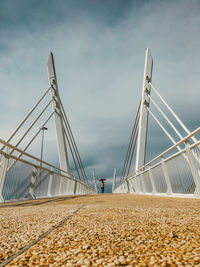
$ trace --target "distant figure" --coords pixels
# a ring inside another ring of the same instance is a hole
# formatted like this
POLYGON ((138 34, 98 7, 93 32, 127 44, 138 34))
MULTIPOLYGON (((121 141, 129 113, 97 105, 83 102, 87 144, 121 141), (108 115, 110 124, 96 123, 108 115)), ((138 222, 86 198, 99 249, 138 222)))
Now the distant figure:
POLYGON ((101 190, 103 194, 104 192, 104 181, 101 181, 101 190))

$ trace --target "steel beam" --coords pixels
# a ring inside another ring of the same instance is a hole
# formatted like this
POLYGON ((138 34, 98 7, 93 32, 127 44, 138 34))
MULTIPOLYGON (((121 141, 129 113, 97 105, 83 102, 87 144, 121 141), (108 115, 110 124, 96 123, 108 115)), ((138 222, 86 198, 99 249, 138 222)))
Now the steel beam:
POLYGON ((112 194, 114 192, 116 181, 116 168, 114 168, 113 180, 112 189, 112 194))
POLYGON ((173 193, 170 180, 166 164, 164 160, 164 158, 162 158, 161 161, 161 165, 164 177, 166 182, 167 188, 166 194, 168 195, 172 195, 173 193))
POLYGON ((53 101, 54 118, 55 122, 56 131, 57 137, 58 153, 60 165, 60 169, 61 169, 69 173, 70 173, 69 163, 68 158, 66 143, 65 137, 64 134, 64 128, 61 113, 61 109, 59 99, 59 94, 57 82, 55 67, 54 62, 53 53, 51 52, 48 59, 48 71, 49 81, 51 88, 51 94, 53 101))
MULTIPOLYGON (((38 168, 37 167, 33 167, 33 169, 31 181, 29 192, 29 199, 34 199, 37 197, 34 195, 34 191, 36 182, 37 172, 38 168)), ((37 161, 35 161, 36 166, 37 165, 37 161)))
POLYGON ((94 168, 92 172, 93 174, 94 188, 96 192, 97 193, 98 193, 96 179, 95 171, 94 168))
POLYGON ((154 179, 151 168, 149 165, 149 175, 152 187, 152 194, 156 194, 156 188, 154 179))
POLYGON ((193 152, 190 148, 190 147, 188 143, 186 143, 186 153, 188 160, 189 165, 191 170, 194 181, 196 186, 194 194, 196 196, 200 196, 200 176, 198 171, 198 167, 197 163, 193 154, 193 152))
POLYGON ((148 125, 148 111, 145 106, 149 106, 150 98, 149 99, 150 90, 151 90, 149 82, 150 82, 152 78, 153 60, 149 49, 147 47, 146 52, 145 63, 144 72, 143 85, 142 92, 142 96, 140 110, 140 115, 138 133, 137 147, 136 158, 136 164, 135 169, 136 171, 142 166, 145 164, 146 148, 147 131, 148 125))
MULTIPOLYGON (((8 163, 9 157, 5 156, 7 155, 2 155, 1 161, 0 164, 0 202, 3 202, 4 201, 3 196, 3 189, 6 175, 8 166, 8 163)), ((7 153, 8 156, 9 152, 9 147, 5 146, 7 147, 4 148, 6 153, 7 153)))

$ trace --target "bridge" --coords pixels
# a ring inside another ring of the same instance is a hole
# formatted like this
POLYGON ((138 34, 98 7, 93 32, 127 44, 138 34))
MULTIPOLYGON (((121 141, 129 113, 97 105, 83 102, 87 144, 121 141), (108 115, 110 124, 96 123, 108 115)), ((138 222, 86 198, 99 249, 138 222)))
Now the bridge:
POLYGON ((7 140, 0 139, 0 215, 1 219, 0 266, 151 266, 196 266, 200 265, 199 234, 199 218, 200 174, 199 127, 192 132, 188 129, 152 83, 153 60, 149 49, 146 49, 142 94, 124 161, 121 176, 117 178, 117 172, 115 168, 112 183, 112 194, 98 194, 95 170, 93 170, 93 185, 88 178, 68 119, 59 93, 53 54, 49 54, 48 67, 49 87, 13 132, 7 140), (173 144, 167 149, 146 163, 146 152, 149 115, 151 116, 173 144), (56 132, 59 166, 43 160, 43 148, 44 134, 47 129, 48 124, 53 118, 56 132), (42 133, 41 154, 40 158, 26 151, 37 141, 37 136, 42 133), (69 155, 73 161, 73 168, 69 163, 69 155))

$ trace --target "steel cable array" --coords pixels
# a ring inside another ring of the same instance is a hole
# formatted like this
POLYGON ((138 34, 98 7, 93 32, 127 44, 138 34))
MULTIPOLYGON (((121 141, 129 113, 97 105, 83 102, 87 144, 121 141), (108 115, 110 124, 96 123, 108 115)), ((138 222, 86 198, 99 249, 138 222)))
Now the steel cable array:
POLYGON ((75 140, 70 126, 69 122, 64 109, 61 99, 59 97, 59 103, 61 107, 61 114, 64 124, 63 126, 65 126, 64 129, 65 136, 67 140, 72 156, 74 163, 78 176, 80 179, 81 181, 81 177, 78 168, 78 166, 82 175, 82 178, 85 183, 89 184, 88 181, 83 165, 75 140))
MULTIPOLYGON (((136 117, 130 139, 129 144, 124 163, 120 180, 120 183, 124 185, 128 186, 127 179, 130 175, 130 169, 132 164, 135 147, 136 143, 137 143, 138 131, 138 123, 140 115, 140 111, 141 101, 139 107, 136 117)), ((185 159, 188 165, 189 163, 188 157, 185 153, 181 153, 183 152, 182 148, 178 145, 175 144, 177 144, 175 140, 172 136, 163 125, 154 113, 150 108, 151 107, 144 102, 143 104, 150 114, 160 127, 161 128, 176 147, 175 147, 181 154, 180 158, 183 158, 184 161, 185 159)), ((167 109, 176 120, 178 123, 184 130, 187 134, 191 134, 189 130, 188 129, 178 117, 171 107, 168 104, 151 83, 149 80, 149 82, 150 86, 162 102, 162 108, 164 105, 167 109)), ((154 99, 150 96, 149 92, 145 92, 149 95, 150 100, 157 110, 167 122, 171 127, 178 137, 182 140, 183 136, 172 122, 159 106, 154 99)), ((186 141, 185 145, 186 145, 187 141, 189 145, 191 139, 195 144, 197 139, 196 140, 195 136, 190 136, 192 137, 186 141)), ((193 155, 195 159, 195 160, 199 161, 199 157, 194 152, 193 155)), ((182 180, 180 178, 180 185, 182 189, 185 185, 183 186, 182 180)), ((144 182, 144 176, 141 175, 142 179, 141 182, 145 183, 144 182)), ((200 170, 198 169, 197 171, 200 176, 200 170)), ((159 180, 160 182, 160 177, 159 180)), ((164 190, 166 189, 161 189, 164 190)))
MULTIPOLYGON (((76 171, 78 175, 79 180, 85 182, 83 183, 89 184, 78 149, 68 120, 62 103, 59 97, 58 103, 59 101, 61 114, 59 114, 56 110, 51 113, 39 129, 34 135, 28 143, 23 150, 25 152, 39 134, 40 133, 42 129, 52 117, 55 112, 60 116, 63 122, 63 128, 65 137, 69 146, 72 157, 76 171)), ((14 131, 8 139, 7 142, 10 142, 15 137, 18 132, 33 113, 45 97, 52 87, 50 87, 42 96, 33 107, 14 131)), ((16 143, 15 147, 16 147, 22 142, 33 127, 38 121, 42 116, 50 105, 54 100, 55 99, 51 99, 45 106, 36 118, 31 124, 22 136, 16 143)), ((17 161, 16 159, 11 162, 9 166, 8 165, 7 173, 10 171, 17 161)), ((21 153, 17 155, 17 158, 20 158, 23 154, 21 153)), ((5 144, 2 148, 3 151, 5 148, 5 144)), ((10 155, 15 151, 11 150, 10 155)))
MULTIPOLYGON (((151 87, 157 95, 159 98, 164 104, 171 113, 176 120, 179 124, 184 130, 187 134, 190 134, 191 132, 189 130, 183 123, 176 114, 173 110, 167 103, 164 99, 159 93, 157 89, 155 88, 151 82, 149 82, 149 83, 151 87)), ((190 139, 192 139, 194 143, 198 141, 197 140, 194 136, 190 139)))
MULTIPOLYGON (((140 115, 140 111, 141 101, 140 102, 136 117, 133 127, 129 143, 128 149, 126 155, 125 160, 122 171, 120 181, 121 182, 129 175, 134 153, 136 142, 137 144, 138 128, 138 124, 140 115)), ((188 135, 190 132, 186 126, 181 121, 176 114, 159 93, 157 89, 152 85, 150 81, 149 82, 149 83, 151 87, 157 95, 164 105, 170 112, 179 124, 185 131, 188 135)), ((172 122, 171 121, 165 114, 162 109, 161 109, 153 98, 149 95, 151 101, 156 108, 165 119, 178 136, 181 140, 183 137, 172 122)), ((147 105, 146 106, 146 107, 150 114, 153 118, 158 124, 172 142, 174 145, 176 142, 159 120, 147 105)), ((197 141, 195 137, 192 137, 193 142, 197 141)), ((177 146, 177 150, 182 151, 181 150, 180 146, 177 146)))
POLYGON ((122 182, 125 177, 129 175, 132 162, 135 149, 136 141, 137 141, 138 129, 138 125, 140 114, 140 112, 141 100, 137 111, 136 117, 134 122, 130 139, 128 149, 126 155, 125 160, 122 171, 121 176, 120 182, 122 182))

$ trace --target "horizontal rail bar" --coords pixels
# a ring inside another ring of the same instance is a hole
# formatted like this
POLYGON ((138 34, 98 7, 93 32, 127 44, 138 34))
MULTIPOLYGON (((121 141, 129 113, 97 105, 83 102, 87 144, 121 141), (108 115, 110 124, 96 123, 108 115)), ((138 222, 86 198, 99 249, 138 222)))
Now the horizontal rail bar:
POLYGON ((64 178, 72 180, 78 182, 78 183, 83 185, 90 189, 91 189, 89 185, 86 184, 81 181, 76 179, 77 178, 73 176, 73 178, 62 174, 51 170, 44 167, 28 161, 17 157, 13 155, 7 154, 7 153, 0 150, 0 154, 4 155, 6 157, 12 158, 19 161, 37 168, 43 169, 45 171, 49 171, 47 172, 51 173, 64 177, 64 178))
MULTIPOLYGON (((0 139, 0 143, 5 145, 6 146, 10 147, 10 148, 15 150, 19 152, 25 156, 26 156, 40 162, 41 163, 53 168, 58 170, 59 171, 66 173, 69 175, 71 175, 73 174, 70 174, 70 173, 63 170, 51 164, 36 157, 16 147, 10 144, 2 139, 0 139)), ((2 154, 4 153, 1 149, 0 152, 2 154)), ((20 159, 18 157, 14 157, 18 160, 20 159)), ((78 179, 79 178, 73 175, 74 177, 78 179)), ((8 156, 9 157, 11 157, 10 153, 8 156)))
MULTIPOLYGON (((191 136, 196 134, 200 132, 200 127, 195 130, 189 135, 184 138, 168 149, 144 165, 137 171, 133 173, 124 179, 129 181, 131 180, 138 177, 141 174, 143 174, 149 171, 149 169, 144 170, 144 168, 148 166, 152 169, 156 168, 157 166, 161 165, 161 161, 156 164, 152 166, 151 165, 152 163, 160 158, 160 159, 163 158, 163 154, 164 155, 175 148, 179 145, 184 142, 188 142, 186 141, 191 138, 191 136), (139 171, 142 170, 143 168, 143 171, 139 171)), ((172 159, 177 157, 182 154, 186 152, 186 148, 183 149, 172 155, 167 158, 164 159, 164 162, 166 162, 172 159)), ((200 140, 190 145, 189 146, 190 149, 192 149, 200 145, 200 140)), ((117 190, 123 183, 119 184, 114 190, 117 190)))
MULTIPOLYGON (((193 136, 200 132, 200 127, 199 127, 190 134, 185 137, 181 140, 179 141, 175 144, 171 146, 171 147, 167 149, 163 152, 147 163, 139 168, 139 169, 132 174, 130 176, 134 175, 133 174, 138 172, 143 169, 147 166, 151 165, 152 163, 160 158, 164 157, 164 155, 168 153, 174 149, 181 144, 185 142, 193 136)), ((199 141, 195 143, 190 146, 191 147, 192 145, 192 149, 195 145, 196 147, 199 143, 199 141)), ((177 153, 182 153, 182 150, 179 152, 177 153)), ((127 177, 128 179, 129 177, 129 176, 127 177)))
MULTIPOLYGON (((173 159, 173 158, 177 157, 182 154, 186 152, 186 148, 182 149, 184 150, 179 151, 176 153, 172 155, 165 159, 164 158, 164 162, 166 162, 173 159)), ((145 174, 143 173, 148 172, 148 168, 147 170, 145 170, 134 175, 133 177, 129 177, 129 179, 127 176, 127 180, 130 180, 141 174, 145 174)), ((192 149, 197 146, 200 145, 200 141, 196 142, 198 143, 194 143, 189 146, 190 149, 192 149)), ((158 162, 158 163, 152 166, 148 165, 150 167, 152 168, 150 169, 153 169, 158 166, 161 165, 161 162, 158 162)))

